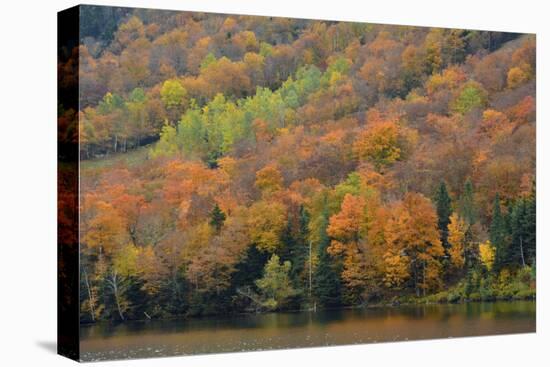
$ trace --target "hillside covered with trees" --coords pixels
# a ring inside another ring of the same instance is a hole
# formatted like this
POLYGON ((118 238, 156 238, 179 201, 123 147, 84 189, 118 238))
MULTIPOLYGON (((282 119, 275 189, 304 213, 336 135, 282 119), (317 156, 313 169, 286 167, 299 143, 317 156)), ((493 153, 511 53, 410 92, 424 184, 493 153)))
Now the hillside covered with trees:
MULTIPOLYGON (((536 219, 535 180, 535 36, 508 33, 135 9, 87 7, 82 19, 79 53, 80 111, 58 109, 62 120, 78 116, 81 164, 80 202, 81 322, 268 311, 299 310, 405 302, 449 302, 528 298, 535 297, 536 219)), ((70 61, 59 68, 74 68, 70 61)))

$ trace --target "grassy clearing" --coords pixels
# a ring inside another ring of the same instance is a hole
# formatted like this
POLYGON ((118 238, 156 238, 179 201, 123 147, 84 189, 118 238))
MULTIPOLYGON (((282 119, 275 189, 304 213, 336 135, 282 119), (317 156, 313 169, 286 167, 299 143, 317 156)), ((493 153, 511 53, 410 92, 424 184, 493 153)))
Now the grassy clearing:
POLYGON ((120 165, 127 167, 132 167, 140 164, 147 160, 148 158, 149 151, 152 145, 148 145, 123 153, 109 154, 109 156, 81 161, 81 171, 89 170, 102 169, 120 165))

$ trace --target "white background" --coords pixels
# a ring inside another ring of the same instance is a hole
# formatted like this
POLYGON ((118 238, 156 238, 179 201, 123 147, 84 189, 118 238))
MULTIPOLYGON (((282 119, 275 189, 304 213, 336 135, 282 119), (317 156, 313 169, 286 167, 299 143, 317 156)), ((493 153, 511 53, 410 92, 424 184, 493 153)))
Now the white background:
MULTIPOLYGON (((52 0, 37 1, 5 0, 0 13, 0 310, 0 364, 4 366, 64 366, 74 363, 55 354, 56 324, 56 11, 78 4, 74 1, 52 0)), ((550 265, 548 261, 548 233, 545 229, 549 212, 549 174, 550 141, 548 124, 550 27, 545 1, 517 0, 513 1, 455 0, 451 1, 395 0, 333 0, 329 1, 297 0, 250 0, 106 1, 88 3, 236 13, 271 15, 326 19, 513 31, 537 33, 538 134, 537 139, 538 170, 537 175, 538 201, 538 269, 537 334, 490 337, 324 348, 126 361, 116 362, 116 366, 304 366, 477 366, 530 366, 547 365, 550 345, 548 307, 548 279, 550 265)), ((93 366, 104 366, 108 363, 98 363, 93 366)))

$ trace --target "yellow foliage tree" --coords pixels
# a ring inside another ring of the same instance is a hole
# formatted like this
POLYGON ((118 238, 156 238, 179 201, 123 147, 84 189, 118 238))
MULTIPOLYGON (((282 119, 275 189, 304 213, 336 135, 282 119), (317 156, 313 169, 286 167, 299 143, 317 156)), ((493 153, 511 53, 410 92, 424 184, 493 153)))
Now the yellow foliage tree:
POLYGON ((378 170, 385 166, 390 165, 400 159, 402 152, 398 142, 399 134, 398 127, 396 123, 392 121, 378 122, 368 128, 361 133, 353 146, 353 151, 359 159, 373 163, 378 170))
POLYGON ((487 242, 481 243, 479 245, 479 249, 480 259, 483 264, 487 269, 487 270, 491 271, 494 263, 496 250, 489 240, 485 241, 487 242))
POLYGON ((450 258, 451 263, 454 268, 459 269, 463 267, 465 262, 464 252, 465 250, 465 235, 467 228, 466 223, 456 214, 458 213, 453 213, 450 219, 450 222, 448 226, 448 240, 450 247, 448 251, 450 258))
POLYGON ((259 170, 256 174, 256 179, 255 186, 262 191, 263 195, 267 195, 280 190, 283 186, 283 178, 281 172, 275 164, 270 164, 259 170))
POLYGON ((141 272, 141 276, 144 281, 142 288, 148 295, 156 295, 161 290, 163 279, 168 275, 168 271, 162 264, 160 260, 154 251, 153 246, 145 246, 140 252, 140 256, 137 260, 137 265, 141 272))
POLYGON ((127 277, 135 276, 141 273, 141 269, 138 265, 138 259, 141 255, 141 249, 130 243, 129 243, 118 251, 113 259, 113 263, 114 269, 120 276, 127 277))
POLYGON ((401 254, 395 248, 390 248, 384 253, 383 257, 385 269, 384 278, 384 284, 386 287, 391 289, 398 288, 409 278, 409 265, 406 257, 401 256, 401 254))
POLYGON ((272 253, 281 246, 281 235, 285 227, 287 220, 287 212, 286 208, 283 204, 276 202, 259 201, 251 206, 248 213, 247 224, 250 238, 258 249, 272 253))
POLYGON ((529 75, 522 68, 518 67, 513 67, 508 71, 507 78, 507 84, 509 88, 514 88, 525 82, 529 80, 529 75))

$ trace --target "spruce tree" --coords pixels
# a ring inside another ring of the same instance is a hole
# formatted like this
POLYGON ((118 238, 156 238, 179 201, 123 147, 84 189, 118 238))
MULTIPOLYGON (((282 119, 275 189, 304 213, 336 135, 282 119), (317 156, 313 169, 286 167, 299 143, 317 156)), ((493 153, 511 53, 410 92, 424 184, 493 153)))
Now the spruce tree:
POLYGON ((509 217, 510 224, 511 242, 508 251, 507 257, 511 263, 526 266, 525 255, 525 251, 524 247, 526 235, 525 231, 524 220, 526 213, 526 201, 523 199, 519 199, 514 204, 510 212, 510 219, 509 217))
POLYGON ((296 220, 295 221, 296 216, 289 216, 287 220, 287 224, 281 236, 281 240, 284 245, 278 252, 282 261, 290 261, 292 264, 290 275, 293 281, 303 289, 305 285, 300 278, 303 273, 306 261, 308 249, 307 238, 308 225, 309 221, 309 215, 302 205, 297 219, 298 223, 295 226, 296 220))
POLYGON ((210 219, 209 223, 215 230, 218 233, 221 229, 226 218, 226 217, 225 213, 221 210, 217 203, 216 203, 214 208, 213 209, 210 214, 210 219))
POLYGON ((295 264, 292 274, 296 276, 303 273, 305 269, 306 264, 308 256, 308 238, 309 219, 309 214, 302 204, 299 211, 298 225, 298 230, 296 236, 296 246, 293 252, 294 261, 293 264, 295 264))
POLYGON ((476 212, 474 200, 474 190, 472 182, 468 179, 465 183, 464 189, 462 194, 459 200, 459 214, 462 219, 470 226, 474 224, 476 220, 476 212))
POLYGON ((448 226, 450 222, 450 217, 452 213, 451 203, 451 199, 448 193, 447 188, 445 182, 442 181, 439 186, 435 197, 437 216, 438 214, 438 226, 440 234, 441 241, 443 245, 446 250, 448 249, 448 226))
MULTIPOLYGON (((465 242, 470 245, 474 240, 473 227, 477 220, 477 212, 474 199, 474 188, 470 179, 467 179, 464 185, 463 191, 458 201, 458 215, 466 223, 465 242)), ((465 253, 466 268, 471 268, 478 259, 471 246, 467 246, 465 253)))
POLYGON ((314 275, 313 287, 314 295, 322 307, 333 307, 340 304, 341 286, 340 279, 337 270, 335 268, 330 255, 327 250, 330 244, 330 239, 327 233, 327 229, 329 221, 328 208, 326 204, 322 214, 322 222, 320 228, 318 250, 318 263, 316 267, 314 275))
POLYGON ((533 186, 531 193, 525 200, 525 210, 524 215, 522 219, 522 223, 524 236, 523 243, 526 260, 527 263, 533 266, 535 265, 536 251, 536 200, 535 183, 533 186))
POLYGON ((511 263, 523 266, 532 264, 534 260, 536 247, 536 208, 535 200, 531 197, 518 199, 513 205, 510 216, 510 228, 511 242, 508 250, 507 257, 511 263))
POLYGON ((506 236, 507 232, 505 219, 501 212, 500 199, 499 194, 497 193, 494 200, 492 219, 490 227, 490 240, 496 250, 494 269, 498 272, 502 267, 508 263, 508 254, 506 240, 506 236))

